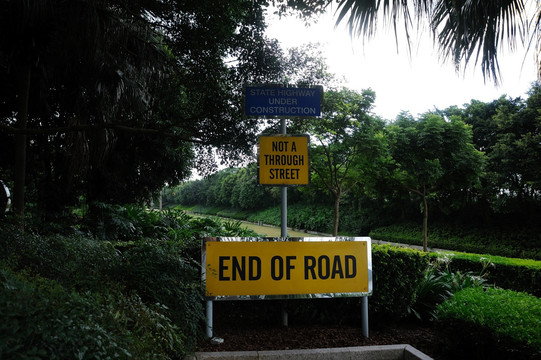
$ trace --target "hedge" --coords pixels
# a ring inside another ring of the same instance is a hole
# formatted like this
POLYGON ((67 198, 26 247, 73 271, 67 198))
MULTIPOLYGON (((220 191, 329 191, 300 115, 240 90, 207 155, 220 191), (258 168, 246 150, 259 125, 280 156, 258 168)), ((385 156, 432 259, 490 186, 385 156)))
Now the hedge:
MULTIPOLYGON (((415 299, 416 286, 422 277, 430 259, 430 255, 416 250, 385 245, 372 244, 372 258, 373 294, 368 297, 370 322, 374 323, 388 321, 397 321, 408 316, 408 309, 412 306, 415 299)), ((275 312, 282 306, 286 305, 291 321, 297 323, 354 323, 361 320, 361 300, 357 297, 337 297, 323 299, 317 298, 309 299, 253 301, 248 303, 232 301, 216 302, 216 307, 215 313, 238 313, 232 309, 245 308, 254 319, 263 314, 268 318, 279 318, 280 314, 275 312)))
POLYGON ((541 261, 525 259, 509 258, 498 256, 461 253, 457 253, 438 255, 441 256, 449 256, 451 260, 450 266, 452 271, 470 271, 476 273, 480 273, 484 265, 487 261, 492 265, 487 268, 487 282, 503 288, 522 292, 526 292, 537 297, 541 297, 541 261))
POLYGON ((470 288, 458 292, 451 298, 439 306, 437 310, 438 318, 438 328, 441 333, 443 343, 449 347, 446 351, 457 358, 485 359, 489 358, 508 359, 532 359, 541 357, 541 299, 531 295, 508 290, 489 288, 470 288))
POLYGON ((376 315, 398 319, 407 315, 408 309, 414 301, 416 285, 420 282, 424 271, 428 264, 430 258, 428 254, 412 249, 394 247, 389 245, 379 245, 373 244, 372 249, 373 281, 373 293, 369 300, 369 309, 376 315))
MULTIPOLYGON (((428 246, 432 248, 438 248, 470 253, 488 253, 500 256, 541 260, 541 234, 535 229, 505 229, 500 231, 496 229, 468 228, 443 224, 432 224, 428 230, 428 246)), ((422 225, 410 223, 401 223, 375 229, 370 232, 370 237, 380 240, 416 245, 422 245, 422 225)))

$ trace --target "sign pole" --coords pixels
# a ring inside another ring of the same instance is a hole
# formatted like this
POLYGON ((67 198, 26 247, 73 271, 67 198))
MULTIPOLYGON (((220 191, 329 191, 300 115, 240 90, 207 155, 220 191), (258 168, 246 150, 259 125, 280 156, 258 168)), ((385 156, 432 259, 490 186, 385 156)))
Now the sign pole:
POLYGON ((207 300, 206 303, 206 337, 209 339, 213 337, 213 301, 211 300, 207 300))
MULTIPOLYGON (((287 236, 287 186, 282 186, 281 189, 281 237, 286 238, 287 236)), ((288 315, 285 302, 282 302, 281 316, 282 318, 282 324, 285 328, 288 326, 288 315)), ((286 119, 282 118, 280 122, 281 134, 286 135, 287 133, 287 123, 286 119)))
MULTIPOLYGON (((281 189, 281 237, 287 237, 287 186, 282 186, 281 189)), ((287 126, 286 119, 281 119, 281 134, 286 135, 287 133, 287 126)))
POLYGON ((362 334, 365 338, 369 338, 369 333, 368 312, 368 298, 366 295, 362 297, 362 334))

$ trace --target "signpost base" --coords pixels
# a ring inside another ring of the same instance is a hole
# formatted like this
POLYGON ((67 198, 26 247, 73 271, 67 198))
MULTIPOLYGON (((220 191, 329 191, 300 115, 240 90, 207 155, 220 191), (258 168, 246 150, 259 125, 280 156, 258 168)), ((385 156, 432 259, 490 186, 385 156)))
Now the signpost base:
POLYGON ((209 300, 206 303, 206 336, 208 339, 212 338, 213 334, 213 301, 209 300))
POLYGON ((362 305, 361 303, 362 309, 361 308, 362 314, 362 326, 362 335, 366 338, 370 337, 369 336, 368 314, 368 297, 363 295, 362 300, 362 305))

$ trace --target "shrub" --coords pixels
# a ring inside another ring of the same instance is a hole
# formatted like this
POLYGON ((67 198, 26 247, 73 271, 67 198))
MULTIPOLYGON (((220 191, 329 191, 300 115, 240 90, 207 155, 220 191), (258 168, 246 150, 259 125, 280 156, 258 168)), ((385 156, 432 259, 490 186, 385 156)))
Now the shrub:
POLYGON ((116 280, 139 295, 145 303, 154 304, 161 304, 165 306, 164 312, 179 328, 179 333, 184 335, 186 350, 194 350, 196 341, 201 334, 200 326, 203 322, 202 291, 200 287, 200 266, 191 259, 183 257, 181 245, 172 241, 147 239, 138 241, 122 250, 124 261, 115 271, 116 280))
MULTIPOLYGON (((50 279, 70 291, 75 291, 101 297, 100 303, 108 304, 112 289, 119 288, 135 292, 125 299, 122 294, 115 294, 116 302, 124 304, 118 308, 131 308, 143 318, 137 319, 132 313, 125 316, 137 320, 138 331, 130 328, 130 332, 144 331, 145 321, 160 318, 160 321, 173 322, 179 326, 174 331, 179 339, 185 340, 177 351, 190 350, 194 348, 203 314, 201 302, 202 298, 200 286, 200 266, 187 253, 185 243, 165 240, 140 240, 124 244, 116 249, 111 243, 77 235, 71 236, 41 236, 29 234, 21 235, 16 230, 2 227, 4 238, 0 245, 0 261, 15 270, 24 271, 30 275, 50 279)), ((110 309, 114 313, 123 314, 124 310, 110 309)), ((162 335, 154 340, 166 339, 168 335, 162 335)), ((44 293, 43 298, 47 297, 50 293, 44 293)))
POLYGON ((445 256, 438 256, 428 266, 425 270, 421 281, 417 284, 415 292, 415 299, 412 307, 408 310, 420 320, 433 320, 437 318, 435 311, 437 306, 451 297, 455 293, 466 288, 484 286, 486 279, 486 270, 490 265, 489 261, 485 261, 482 271, 477 274, 469 271, 465 272, 458 270, 456 272, 451 270, 450 263, 450 258, 445 256))
POLYGON ((412 305, 415 298, 415 290, 417 285, 421 280, 423 276, 423 272, 428 265, 429 257, 426 253, 410 249, 393 247, 388 245, 372 245, 373 283, 373 293, 369 300, 370 310, 378 315, 398 319, 407 316, 408 310, 412 305))
POLYGON ((443 336, 450 340, 446 343, 451 344, 449 351, 458 358, 473 358, 484 359, 488 358, 509 359, 532 359, 541 357, 541 299, 527 294, 507 290, 488 288, 470 288, 459 292, 438 307, 437 312, 440 324, 439 328, 443 336))
POLYGON ((0 228, 3 238, 0 244, 0 260, 15 270, 24 270, 32 274, 55 280, 67 288, 79 289, 91 289, 95 290, 105 288, 109 285, 109 280, 114 268, 120 264, 121 260, 120 254, 111 243, 98 241, 92 238, 80 235, 65 236, 61 235, 51 235, 43 236, 27 233, 23 235, 14 227, 5 225, 0 228))
POLYGON ((90 211, 85 218, 86 229, 100 239, 114 241, 128 241, 150 235, 157 237, 163 236, 167 230, 165 224, 160 223, 162 218, 159 213, 152 211, 148 211, 144 207, 135 205, 115 205, 103 203, 93 203, 90 211))
POLYGON ((266 224, 277 226, 280 226, 281 222, 280 206, 275 206, 258 212, 253 214, 246 219, 252 222, 258 223, 257 222, 261 221, 266 224))
MULTIPOLYGON (((288 207, 288 226, 299 229, 305 229, 320 232, 330 232, 332 228, 333 211, 332 207, 313 204, 293 204, 288 207)), ((280 226, 281 222, 281 213, 280 206, 276 206, 258 212, 248 217, 247 220, 253 222, 261 221, 266 224, 277 226, 280 226)))
POLYGON ((41 359, 109 359, 113 358, 156 359, 168 359, 179 355, 183 346, 178 330, 160 311, 160 307, 149 307, 143 304, 136 295, 126 296, 118 292, 98 295, 89 292, 79 293, 66 290, 55 282, 41 278, 26 279, 6 269, 0 269, 0 343, 0 358, 41 359))

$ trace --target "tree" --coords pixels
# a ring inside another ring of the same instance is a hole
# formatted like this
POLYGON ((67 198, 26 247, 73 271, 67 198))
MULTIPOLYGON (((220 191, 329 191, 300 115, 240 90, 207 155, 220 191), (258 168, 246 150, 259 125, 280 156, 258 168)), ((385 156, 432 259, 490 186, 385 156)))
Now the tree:
MULTIPOLYGON (((448 123, 440 116, 433 113, 426 113, 417 121, 403 114, 392 124, 388 126, 389 149, 393 162, 393 178, 402 186, 412 193, 420 196, 423 215, 423 249, 427 251, 429 200, 447 194, 458 193, 466 191, 477 183, 482 170, 483 154, 473 147, 471 129, 457 117, 452 117, 448 123)), ((448 196, 448 202, 455 197, 448 196)))
POLYGON ((484 190, 483 194, 488 200, 493 211, 500 213, 513 214, 515 219, 527 224, 528 219, 535 223, 538 216, 541 187, 540 173, 541 155, 540 139, 541 125, 539 114, 541 106, 541 92, 539 84, 534 84, 529 92, 529 97, 525 100, 520 98, 514 99, 503 97, 488 104, 477 102, 470 103, 461 111, 457 109, 456 114, 473 126, 475 146, 486 154, 485 174, 483 178, 484 190), (477 113, 483 116, 471 116, 477 113))
POLYGON ((242 119, 242 84, 249 81, 265 81, 281 70, 280 53, 276 43, 264 38, 264 19, 261 5, 247 0, 194 2, 165 2, 156 0, 141 2, 86 0, 68 2, 56 0, 25 1, 3 1, 0 11, 0 78, 3 84, 0 93, 0 139, 10 145, 8 153, 17 152, 17 160, 3 158, 0 163, 2 176, 8 176, 15 185, 18 213, 24 212, 24 186, 44 213, 57 212, 76 201, 82 194, 88 201, 129 202, 146 200, 166 183, 174 184, 186 177, 194 163, 194 152, 197 147, 212 146, 234 158, 251 151, 257 129, 257 119, 242 119))
POLYGON ((314 173, 312 184, 323 189, 332 195, 334 202, 333 236, 338 234, 340 202, 343 196, 358 183, 367 181, 377 164, 377 160, 382 152, 381 132, 383 128, 383 122, 369 114, 375 98, 375 93, 370 90, 365 90, 361 93, 344 88, 338 91, 334 90, 326 91, 322 108, 322 118, 312 120, 308 129, 313 140, 311 147, 311 169, 314 173))

